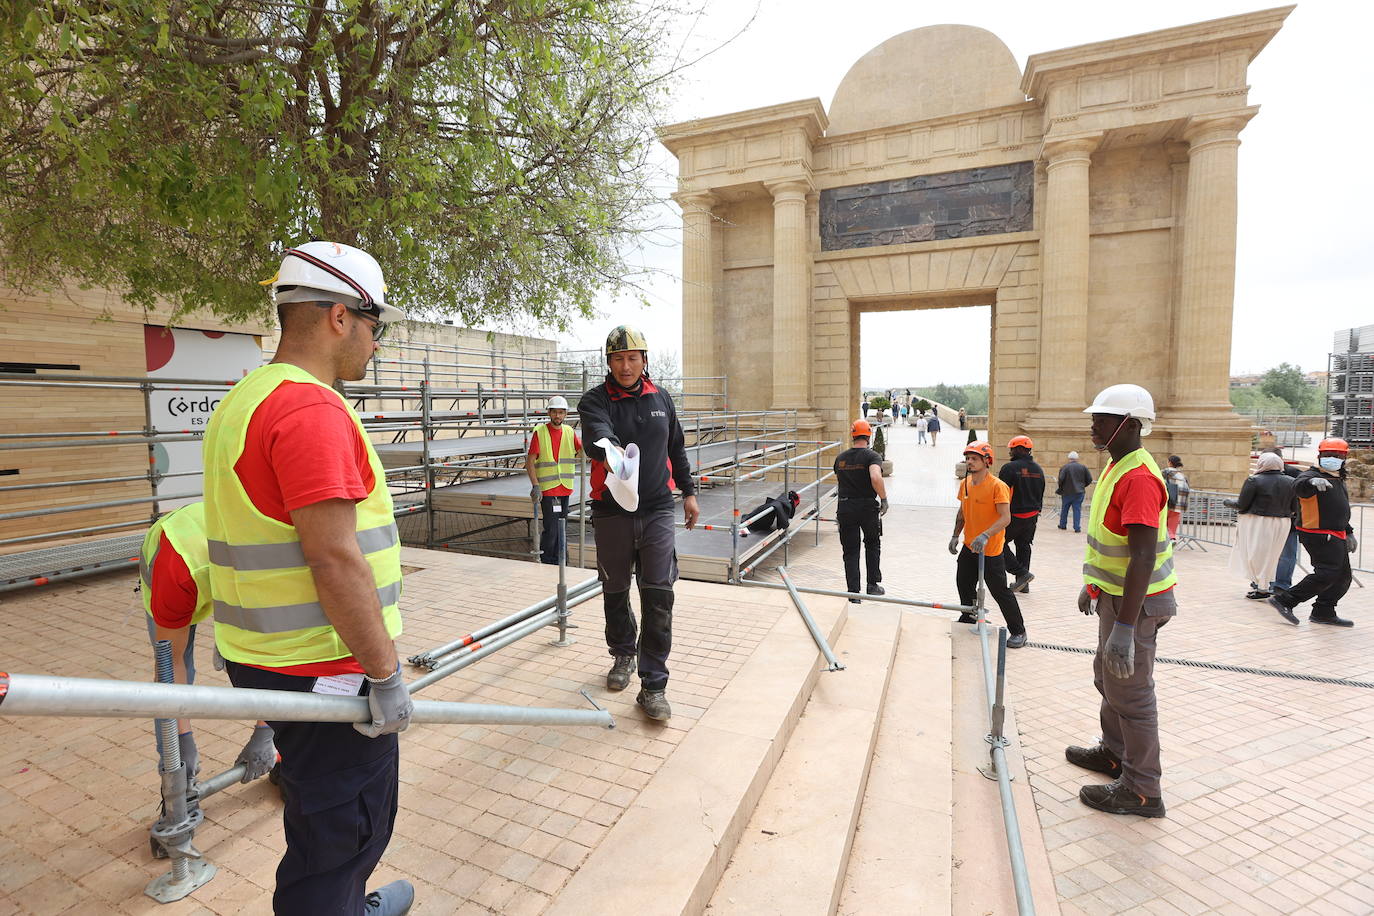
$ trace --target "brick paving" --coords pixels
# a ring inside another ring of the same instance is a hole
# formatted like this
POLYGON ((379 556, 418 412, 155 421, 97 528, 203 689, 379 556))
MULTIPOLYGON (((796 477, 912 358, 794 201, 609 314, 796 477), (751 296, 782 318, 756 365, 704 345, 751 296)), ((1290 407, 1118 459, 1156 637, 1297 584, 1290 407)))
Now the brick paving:
MULTIPOLYGON (((1008 692, 1064 914, 1147 913, 1374 914, 1374 785, 1367 776, 1374 753, 1374 690, 1164 664, 1156 665, 1167 819, 1112 817, 1087 808, 1076 799, 1080 785, 1107 780, 1066 763, 1063 747, 1095 741, 1098 697, 1092 685, 1091 656, 1029 647, 1009 654, 1008 692)), ((1178 551, 1180 615, 1159 633, 1160 656, 1374 682, 1374 576, 1351 589, 1339 611, 1357 622, 1353 630, 1286 625, 1268 605, 1243 598, 1248 585, 1227 573, 1228 549, 1207 545, 1207 550, 1178 551)), ((894 462, 893 508, 884 520, 883 571, 889 595, 953 601, 953 560, 944 549, 952 527, 953 509, 928 506, 955 487, 949 466, 958 456, 926 457, 926 449, 900 429, 888 451, 894 462)), ((1042 518, 1035 545, 1031 594, 1020 599, 1032 642, 1094 648, 1096 627, 1075 610, 1084 540, 1042 518)), ((837 539, 828 525, 819 548, 794 557, 790 569, 797 582, 843 589, 837 539)))
MULTIPOLYGON (((394 838, 373 880, 378 884, 405 876, 417 885, 416 914, 536 914, 541 912, 724 688, 785 609, 780 599, 737 603, 726 587, 693 585, 694 598, 677 603, 670 691, 675 716, 665 726, 645 720, 633 706, 635 688, 607 695, 599 598, 574 610, 574 646, 551 648, 551 628, 424 690, 425 699, 585 708, 581 687, 614 712, 617 729, 455 726, 413 727, 402 736, 400 812, 394 838)), ((0 752, 0 913, 268 913, 275 866, 283 846, 277 791, 264 780, 208 798, 196 845, 221 871, 210 883, 183 901, 163 907, 142 895, 144 884, 167 869, 148 855, 147 829, 158 811, 156 764, 150 723, 130 720, 3 718, 6 740, 0 752)), ((151 665, 142 613, 132 594, 133 576, 117 573, 5 597, 0 617, 6 668, 70 676, 148 678, 151 665)), ((520 562, 407 550, 404 606, 407 625, 399 647, 404 656, 435 646, 552 593, 556 571, 520 562)), ((205 776, 228 768, 246 736, 242 723, 203 721, 195 724, 205 776)), ((212 670, 208 632, 197 641, 198 683, 225 684, 224 675, 212 670)))

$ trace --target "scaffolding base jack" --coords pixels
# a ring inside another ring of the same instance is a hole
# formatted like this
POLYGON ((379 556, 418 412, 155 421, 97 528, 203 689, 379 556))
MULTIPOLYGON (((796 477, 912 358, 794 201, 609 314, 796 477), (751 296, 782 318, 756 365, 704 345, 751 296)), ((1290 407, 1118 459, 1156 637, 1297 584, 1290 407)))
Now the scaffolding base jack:
MULTIPOLYGON (((202 858, 183 858, 175 861, 183 864, 183 875, 179 880, 176 869, 153 880, 145 889, 146 895, 163 904, 174 902, 187 896, 210 881, 217 872, 217 867, 202 858)), ((201 855, 196 851, 195 856, 201 855)))

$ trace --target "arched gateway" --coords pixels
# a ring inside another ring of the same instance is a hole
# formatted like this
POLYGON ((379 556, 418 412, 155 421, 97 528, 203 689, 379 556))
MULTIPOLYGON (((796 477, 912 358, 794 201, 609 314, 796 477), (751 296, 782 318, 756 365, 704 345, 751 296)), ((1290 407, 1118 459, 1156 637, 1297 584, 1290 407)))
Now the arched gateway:
POLYGON ((845 75, 828 114, 818 99, 806 100, 671 125, 660 136, 679 161, 679 201, 684 219, 684 375, 729 375, 732 407, 797 408, 816 435, 841 438, 858 395, 860 312, 989 304, 992 309, 990 420, 994 442, 1024 431, 1036 438, 1041 459, 1053 465, 1087 438, 1082 408, 1099 388, 1122 380, 1143 384, 1154 393, 1161 414, 1148 443, 1153 452, 1187 454, 1195 487, 1237 487, 1245 472, 1251 430, 1229 407, 1228 384, 1234 283, 1239 132, 1258 109, 1247 104, 1247 65, 1278 31, 1292 6, 1034 55, 1022 74, 1005 44, 984 29, 946 24, 905 32, 870 51, 845 75))

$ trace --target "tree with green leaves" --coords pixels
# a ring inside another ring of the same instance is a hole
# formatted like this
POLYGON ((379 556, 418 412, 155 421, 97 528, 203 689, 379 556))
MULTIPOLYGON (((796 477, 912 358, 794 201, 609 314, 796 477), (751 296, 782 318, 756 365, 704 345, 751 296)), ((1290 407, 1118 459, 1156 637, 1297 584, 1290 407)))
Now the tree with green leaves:
POLYGON ((165 299, 179 312, 204 308, 229 318, 262 315, 267 301, 256 282, 270 275, 284 247, 317 238, 359 245, 375 255, 386 271, 392 300, 414 312, 460 316, 467 323, 520 313, 556 325, 588 310, 597 290, 621 286, 628 272, 620 244, 653 200, 642 165, 672 67, 664 52, 670 0, 254 0, 23 0, 0 7, 0 283, 40 291, 73 281, 116 289, 137 305, 165 299))
POLYGON ((1308 392, 1311 386, 1307 384, 1300 367, 1285 362, 1266 371, 1262 377, 1260 389, 1264 394, 1281 399, 1292 409, 1299 410, 1304 407, 1308 399, 1308 392))

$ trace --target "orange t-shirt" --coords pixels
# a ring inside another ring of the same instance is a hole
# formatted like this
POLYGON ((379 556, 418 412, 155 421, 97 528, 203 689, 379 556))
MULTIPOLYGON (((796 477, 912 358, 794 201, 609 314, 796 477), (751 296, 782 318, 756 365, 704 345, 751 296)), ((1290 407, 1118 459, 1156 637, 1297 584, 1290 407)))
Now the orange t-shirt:
MULTIPOLYGON (((1004 504, 1009 505, 1011 500, 1010 487, 989 472, 980 485, 973 485, 970 477, 960 481, 957 495, 960 502, 964 521, 963 534, 964 544, 970 547, 973 539, 998 521, 1000 513, 997 507, 1004 504)), ((1005 538, 1003 529, 989 539, 984 552, 985 556, 999 556, 1003 550, 1005 538)))

